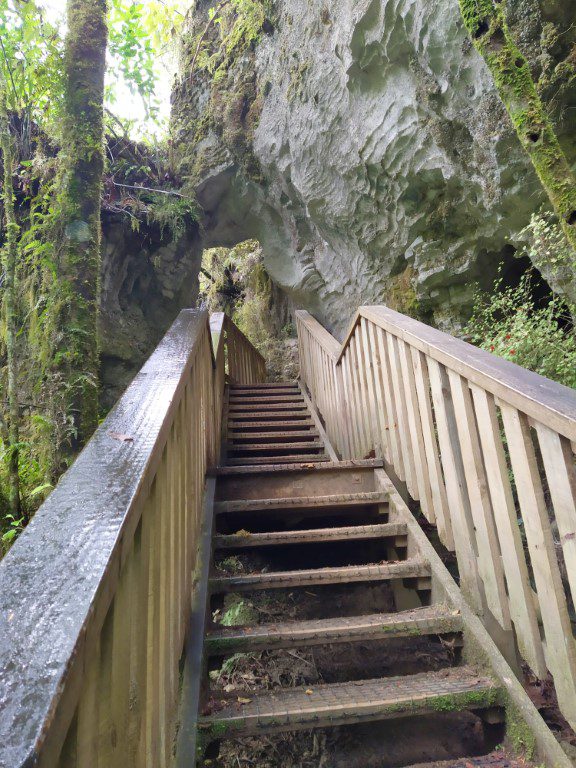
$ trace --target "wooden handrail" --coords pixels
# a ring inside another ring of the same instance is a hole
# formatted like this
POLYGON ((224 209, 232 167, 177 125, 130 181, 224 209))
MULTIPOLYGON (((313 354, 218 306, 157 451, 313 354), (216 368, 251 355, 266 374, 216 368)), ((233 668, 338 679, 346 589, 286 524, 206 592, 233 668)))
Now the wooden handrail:
POLYGON ((345 341, 339 348, 338 361, 345 353, 348 340, 353 334, 360 319, 364 317, 450 369, 466 377, 468 381, 490 392, 496 397, 544 423, 571 440, 576 440, 576 397, 573 390, 506 360, 383 306, 365 306, 359 310, 345 341))
POLYGON ((236 383, 258 383, 264 381, 266 377, 266 362, 263 356, 258 352, 247 338, 228 317, 224 315, 223 324, 223 329, 226 335, 226 341, 227 347, 230 352, 228 356, 228 375, 231 382, 236 383))
POLYGON ((112 768, 141 765, 167 766, 172 755, 179 684, 179 667, 194 589, 199 535, 205 513, 203 499, 207 467, 218 460, 226 362, 251 378, 261 374, 261 357, 245 340, 239 364, 235 350, 227 347, 221 327, 234 334, 230 320, 216 317, 209 322, 207 311, 185 310, 45 503, 0 564, 0 765, 84 768, 99 764, 112 768))
POLYGON ((568 608, 576 602, 576 392, 383 306, 367 306, 359 309, 341 346, 307 312, 297 312, 302 379, 325 422, 328 436, 344 458, 380 457, 420 506, 429 522, 436 525, 443 545, 456 552, 462 589, 498 642, 517 643, 517 651, 540 678, 551 672, 563 715, 576 728, 576 647, 568 608), (563 581, 557 551, 561 553, 566 576, 563 581))

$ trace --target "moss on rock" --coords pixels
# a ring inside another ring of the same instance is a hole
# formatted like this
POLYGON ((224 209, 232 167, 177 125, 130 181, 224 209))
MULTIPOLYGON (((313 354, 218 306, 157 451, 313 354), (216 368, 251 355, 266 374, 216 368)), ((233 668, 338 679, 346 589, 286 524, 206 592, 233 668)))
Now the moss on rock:
POLYGON ((565 233, 572 246, 576 249, 576 180, 539 96, 532 76, 529 63, 512 38, 505 17, 504 4, 494 3, 490 0, 459 0, 463 20, 475 46, 486 62, 522 145, 528 154, 545 190, 561 221, 565 233))

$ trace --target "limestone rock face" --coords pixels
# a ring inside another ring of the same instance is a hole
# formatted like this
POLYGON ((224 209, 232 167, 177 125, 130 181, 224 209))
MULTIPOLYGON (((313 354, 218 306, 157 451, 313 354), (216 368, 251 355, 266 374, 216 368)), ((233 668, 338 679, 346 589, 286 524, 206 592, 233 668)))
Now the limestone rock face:
POLYGON ((138 231, 134 231, 125 217, 106 213, 103 217, 103 237, 101 283, 101 351, 102 407, 107 408, 112 406, 148 357, 182 308, 195 305, 198 291, 198 274, 201 256, 201 248, 196 226, 192 224, 182 236, 175 240, 166 232, 161 232, 158 227, 142 225, 138 231))
MULTIPOLYGON (((456 0, 277 0, 273 29, 263 33, 257 48, 238 57, 218 88, 233 101, 239 84, 255 81, 241 112, 217 108, 208 78, 184 72, 174 94, 174 125, 182 172, 205 210, 205 243, 225 246, 249 237, 260 239, 269 275, 294 303, 312 311, 338 334, 343 331, 358 304, 389 303, 404 311, 417 307, 420 316, 453 330, 467 316, 475 284, 490 287, 501 261, 511 262, 520 232, 544 201, 542 189, 511 127, 487 69, 466 36, 456 0), (246 161, 246 136, 259 171, 246 161)), ((542 60, 541 36, 544 23, 537 0, 510 0, 511 23, 538 76, 551 62, 542 60)), ((191 29, 204 26, 208 3, 198 3, 191 29)), ((568 150, 573 151, 574 122, 560 125, 568 150)))

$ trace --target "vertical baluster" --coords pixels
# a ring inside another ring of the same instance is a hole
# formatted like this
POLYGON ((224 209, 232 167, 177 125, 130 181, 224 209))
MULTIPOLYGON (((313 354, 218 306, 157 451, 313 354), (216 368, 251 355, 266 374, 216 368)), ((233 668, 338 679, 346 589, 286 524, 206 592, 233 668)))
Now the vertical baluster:
POLYGON ((128 716, 130 705, 130 662, 132 621, 135 620, 134 613, 136 606, 133 600, 133 591, 136 587, 136 562, 133 551, 128 556, 121 572, 114 599, 113 608, 114 612, 112 638, 111 683, 110 709, 111 725, 110 740, 111 746, 106 765, 110 768, 124 768, 128 761, 128 716))
POLYGON ((434 508, 430 483, 430 477, 424 444, 419 404, 416 390, 416 386, 409 348, 402 340, 398 338, 397 345, 402 377, 404 383, 410 439, 414 459, 416 483, 422 511, 429 522, 434 523, 435 519, 434 508))
POLYGON ((342 457, 346 459, 352 458, 354 454, 353 445, 353 430, 346 389, 344 366, 343 360, 340 360, 335 366, 335 376, 337 391, 338 412, 340 417, 341 429, 341 443, 339 446, 342 457))
POLYGON ((358 422, 356 418, 353 388, 352 387, 351 356, 350 349, 347 348, 342 359, 342 367, 344 390, 349 419, 350 433, 350 458, 360 458, 360 439, 359 435, 358 422))
POLYGON ((430 396, 430 385, 426 360, 422 352, 412 347, 411 352, 413 372, 419 411, 421 419, 423 437, 434 510, 440 540, 450 551, 454 551, 454 542, 451 519, 447 499, 445 486, 441 468, 430 396))
POLYGON ((102 628, 100 640, 101 644, 100 671, 98 686, 99 705, 98 710, 98 732, 97 751, 99 768, 108 768, 111 762, 113 747, 113 730, 114 724, 112 718, 113 695, 112 686, 113 643, 114 621, 114 602, 109 609, 102 628))
POLYGON ((509 597, 509 608, 516 631, 516 636, 521 655, 527 661, 533 672, 541 678, 545 677, 547 673, 534 602, 533 594, 516 511, 494 398, 483 389, 473 386, 472 393, 475 405, 480 438, 488 483, 501 551, 504 555, 502 559, 509 597))
POLYGON ((475 536, 468 496, 465 491, 465 480, 456 422, 453 409, 449 386, 445 379, 445 373, 436 361, 429 357, 428 365, 441 457, 444 473, 448 501, 450 510, 461 584, 464 593, 478 613, 482 613, 482 593, 479 580, 475 547, 475 536))
POLYGON ((411 447, 407 412, 406 397, 399 358, 397 338, 388 333, 387 338, 390 370, 398 423, 398 436, 402 454, 407 486, 410 494, 414 499, 418 497, 414 458, 411 447))
POLYGON ((159 765, 163 768, 167 763, 170 738, 167 728, 169 707, 170 683, 170 655, 167 651, 170 641, 170 553, 169 494, 167 465, 168 461, 167 452, 165 447, 157 475, 159 500, 158 519, 158 543, 160 560, 158 588, 159 592, 159 612, 158 616, 159 626, 159 660, 160 674, 159 685, 160 689, 159 702, 160 746, 159 765))
POLYGON ((555 550, 529 425, 526 416, 508 405, 501 404, 501 411, 525 530, 545 633, 547 665, 553 676, 559 703, 563 713, 572 726, 576 728, 576 647, 573 640, 572 630, 555 550))
POLYGON ((352 379, 352 388, 355 418, 358 426, 359 440, 359 453, 358 458, 364 458, 367 452, 370 441, 370 437, 366 428, 366 416, 363 404, 361 391, 360 362, 358 355, 357 337, 358 329, 358 325, 350 339, 349 346, 351 358, 350 359, 352 379))
POLYGON ((478 568, 483 581, 487 605, 503 629, 508 630, 511 625, 500 550, 495 527, 491 501, 489 493, 480 444, 476 426, 476 418, 467 380, 453 371, 449 371, 449 379, 467 487, 467 492, 474 524, 478 549, 478 568))
POLYGON ((356 351, 356 346, 354 342, 354 337, 351 337, 349 345, 349 360, 351 379, 351 398, 353 410, 353 417, 356 423, 358 436, 357 452, 357 458, 362 459, 365 455, 365 448, 368 441, 365 430, 359 391, 360 387, 358 375, 358 363, 356 351))
POLYGON ((571 590, 573 602, 576 606, 576 473, 574 457, 569 440, 542 424, 537 422, 534 425, 538 435, 538 439, 561 542, 569 585, 571 590))
POLYGON ((388 464, 393 464, 389 424, 390 420, 387 409, 386 400, 384 392, 384 383, 382 367, 377 339, 377 330, 372 322, 367 322, 367 328, 372 365, 372 374, 374 382, 374 392, 376 403, 376 411, 377 421, 376 426, 380 435, 380 443, 383 455, 388 464))
POLYGON ((151 504, 149 496, 144 505, 141 521, 135 537, 135 591, 131 598, 135 603, 134 618, 131 625, 130 684, 130 707, 127 731, 129 757, 134 765, 146 766, 146 707, 149 693, 146 688, 147 682, 148 611, 149 607, 150 555, 150 546, 151 504))
POLYGON ((354 346, 357 366, 356 370, 357 374, 356 378, 358 387, 358 397, 360 418, 365 440, 363 452, 364 456, 368 455, 374 448, 373 426, 372 422, 371 405, 368 398, 366 375, 366 362, 364 358, 363 343, 362 339, 363 335, 363 327, 360 319, 356 327, 356 331, 351 340, 354 346))
POLYGON ((386 338, 386 334, 380 327, 376 327, 376 333, 380 362, 382 373, 384 398, 386 403, 386 409, 388 416, 388 423, 393 467, 398 478, 403 481, 406 479, 406 474, 399 434, 400 429, 399 424, 396 401, 392 379, 391 368, 388 353, 388 346, 386 338))
POLYGON ((100 689, 99 691, 101 650, 100 633, 95 637, 90 633, 86 644, 87 662, 85 670, 84 685, 81 699, 79 703, 77 718, 77 761, 79 768, 97 768, 98 764, 99 720, 99 711, 100 689))
POLYGON ((361 317, 361 336, 360 345, 362 365, 364 373, 364 382, 367 410, 367 415, 370 421, 370 431, 372 438, 372 444, 376 456, 382 457, 384 453, 382 442, 381 431, 378 427, 379 423, 379 418, 374 379, 375 379, 374 364, 368 328, 368 323, 365 317, 361 317))
MULTIPOLYGON (((183 433, 184 403, 182 395, 175 417, 174 431, 175 439, 174 483, 176 507, 175 511, 176 519, 177 584, 177 601, 176 605, 177 613, 178 639, 176 650, 178 662, 183 647, 189 597, 185 593, 185 576, 188 566, 186 561, 185 542, 185 527, 186 507, 183 486, 184 469, 183 462, 183 448, 184 438, 183 433)), ((207 372, 211 372, 211 361, 207 357, 205 364, 207 372)), ((209 424, 212 422, 212 410, 210 410, 209 424)), ((206 435, 211 448, 210 434, 206 435)))
POLYGON ((160 763, 160 720, 162 711, 160 682, 161 678, 160 628, 161 624, 160 583, 161 555, 160 541, 162 496, 157 472, 151 491, 149 543, 148 621, 146 661, 147 672, 146 681, 146 736, 145 740, 146 768, 156 768, 160 763))

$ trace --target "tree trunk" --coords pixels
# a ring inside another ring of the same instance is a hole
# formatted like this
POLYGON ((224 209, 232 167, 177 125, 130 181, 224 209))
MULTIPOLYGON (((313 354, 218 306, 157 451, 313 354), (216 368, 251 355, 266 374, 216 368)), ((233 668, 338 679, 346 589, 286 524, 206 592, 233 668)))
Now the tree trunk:
POLYGON ((564 231, 572 247, 576 250, 576 178, 559 143, 549 118, 537 92, 528 62, 515 44, 506 22, 504 3, 493 0, 459 0, 463 20, 475 46, 486 62, 493 76, 497 88, 523 146, 527 151, 544 188, 561 222, 564 231))
POLYGON ((16 340, 18 329, 16 313, 16 270, 18 254, 19 226, 16 217, 12 175, 13 171, 13 154, 6 100, 6 84, 3 76, 0 72, 0 148, 2 153, 3 173, 2 199, 6 226, 6 234, 2 262, 4 273, 4 282, 3 299, 6 328, 8 421, 3 439, 7 441, 7 449, 9 457, 9 509, 15 520, 20 519, 19 449, 19 423, 20 419, 17 376, 16 340))
POLYGON ((56 455, 64 465, 93 433, 98 421, 98 389, 99 355, 97 324, 98 318, 101 230, 100 217, 102 182, 104 163, 103 109, 105 64, 107 40, 106 0, 68 0, 67 9, 68 29, 65 52, 65 93, 62 147, 59 156, 60 163, 58 208, 61 224, 60 241, 57 245, 57 270, 59 298, 56 321, 59 332, 59 342, 53 358, 59 391, 56 401, 66 417, 69 428, 57 438, 56 455))

